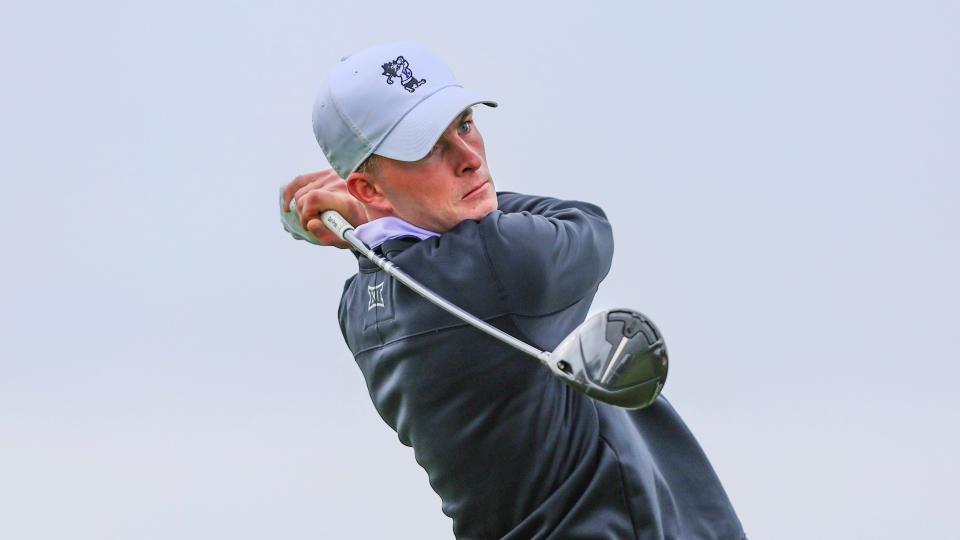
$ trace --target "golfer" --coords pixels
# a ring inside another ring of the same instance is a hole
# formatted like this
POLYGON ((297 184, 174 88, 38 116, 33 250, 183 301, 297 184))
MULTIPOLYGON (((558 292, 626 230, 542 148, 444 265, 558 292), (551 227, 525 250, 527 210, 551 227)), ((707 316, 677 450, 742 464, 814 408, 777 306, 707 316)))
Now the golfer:
MULTIPOLYGON (((374 407, 403 443, 412 447, 459 539, 745 539, 745 534, 729 500, 700 446, 671 405, 662 396, 644 410, 626 410, 594 401, 559 380, 537 361, 460 321, 403 286, 363 257, 356 274, 347 280, 339 308, 341 331, 365 379, 374 407)), ((595 293, 610 268, 614 244, 611 227, 602 210, 593 204, 496 191, 472 107, 497 104, 462 88, 442 60, 416 43, 395 43, 367 49, 344 58, 332 71, 314 106, 313 125, 318 142, 333 169, 299 176, 283 189, 282 211, 295 201, 295 218, 284 226, 296 237, 327 246, 348 247, 321 223, 320 212, 335 209, 354 225, 359 238, 432 290, 494 326, 548 352, 585 319, 595 293)))

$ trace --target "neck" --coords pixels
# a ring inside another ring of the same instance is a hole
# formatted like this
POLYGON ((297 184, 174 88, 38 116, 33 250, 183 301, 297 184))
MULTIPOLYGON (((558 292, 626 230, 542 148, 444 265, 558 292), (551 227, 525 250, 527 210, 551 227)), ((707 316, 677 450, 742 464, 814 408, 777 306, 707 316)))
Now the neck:
POLYGON ((379 210, 370 206, 363 205, 367 222, 384 217, 396 217, 396 214, 392 211, 385 211, 379 210))

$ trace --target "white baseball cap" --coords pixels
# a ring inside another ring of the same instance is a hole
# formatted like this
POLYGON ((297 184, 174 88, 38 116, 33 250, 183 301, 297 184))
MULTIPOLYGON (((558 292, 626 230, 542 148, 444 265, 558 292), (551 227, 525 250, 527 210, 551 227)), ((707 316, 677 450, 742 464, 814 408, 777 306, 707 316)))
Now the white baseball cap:
POLYGON ((422 46, 407 42, 399 42, 369 48, 345 57, 336 66, 319 92, 313 108, 313 129, 318 142, 330 164, 340 177, 345 179, 373 153, 401 161, 417 161, 425 156, 454 119, 470 106, 481 103, 496 108, 497 103, 483 98, 465 89, 458 83, 449 67, 433 53, 422 46))

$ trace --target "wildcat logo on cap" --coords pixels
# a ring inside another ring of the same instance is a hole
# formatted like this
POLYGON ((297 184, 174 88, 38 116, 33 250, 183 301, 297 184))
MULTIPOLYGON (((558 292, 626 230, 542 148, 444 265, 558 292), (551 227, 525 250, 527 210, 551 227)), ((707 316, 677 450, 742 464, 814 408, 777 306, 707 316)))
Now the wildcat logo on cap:
POLYGON ((412 93, 420 86, 426 83, 426 79, 416 79, 413 74, 406 59, 402 56, 398 56, 396 59, 383 64, 383 75, 387 77, 386 84, 393 84, 394 78, 399 78, 403 87, 409 92, 412 93))

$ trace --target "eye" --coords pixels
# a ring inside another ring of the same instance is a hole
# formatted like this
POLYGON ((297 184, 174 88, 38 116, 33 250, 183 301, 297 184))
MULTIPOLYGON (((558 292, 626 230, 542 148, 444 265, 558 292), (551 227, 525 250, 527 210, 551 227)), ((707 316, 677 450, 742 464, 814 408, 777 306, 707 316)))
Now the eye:
POLYGON ((464 134, 468 133, 471 129, 473 122, 472 120, 466 120, 460 124, 459 129, 458 128, 459 133, 464 134))

